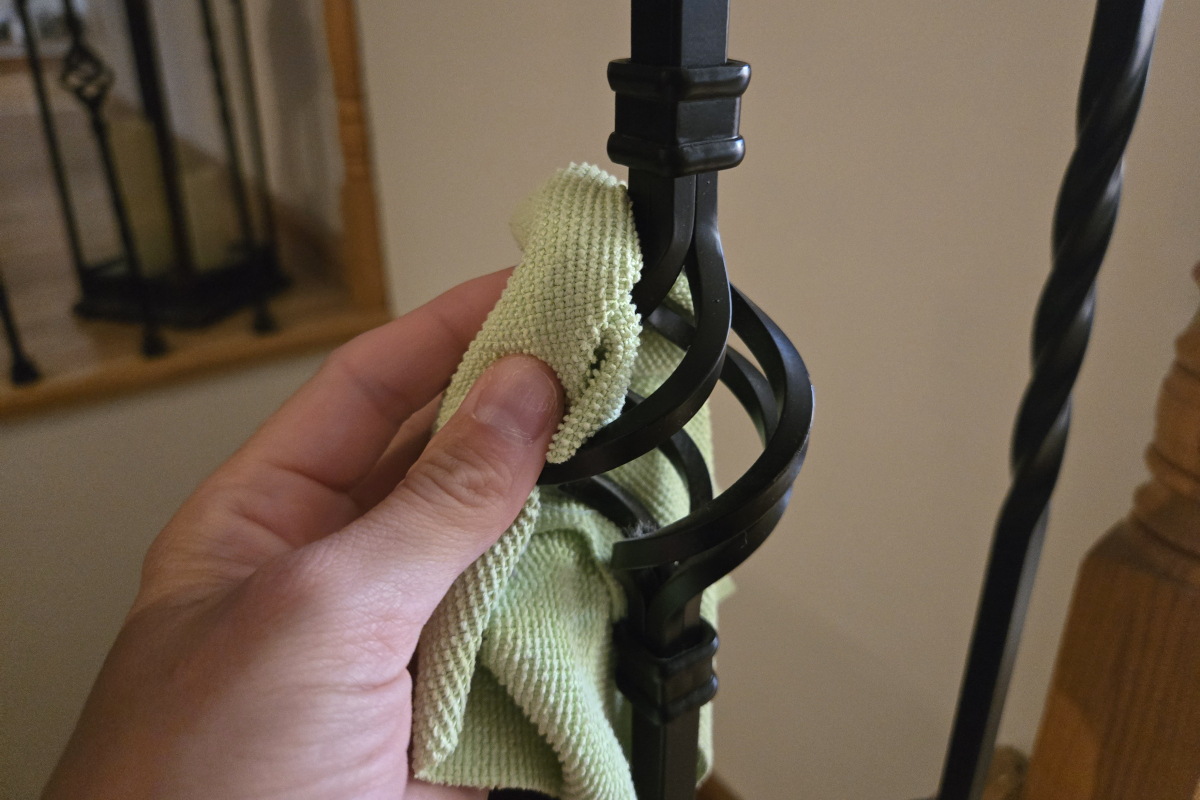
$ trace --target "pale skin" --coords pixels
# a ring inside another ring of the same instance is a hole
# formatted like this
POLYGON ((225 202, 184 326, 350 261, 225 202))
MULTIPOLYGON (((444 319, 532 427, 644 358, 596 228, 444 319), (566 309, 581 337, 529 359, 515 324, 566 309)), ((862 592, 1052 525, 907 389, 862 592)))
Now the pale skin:
POLYGON ((413 677, 409 667, 422 627, 455 578, 507 529, 533 487, 564 409, 561 389, 551 369, 531 356, 509 356, 489 368, 449 423, 430 438, 438 397, 507 280, 508 270, 468 282, 404 317, 361 336, 335 351, 313 378, 187 500, 148 550, 137 597, 91 693, 69 744, 45 791, 44 799, 224 798, 406 798, 410 800, 483 800, 484 790, 429 785, 411 778, 408 761, 413 677))

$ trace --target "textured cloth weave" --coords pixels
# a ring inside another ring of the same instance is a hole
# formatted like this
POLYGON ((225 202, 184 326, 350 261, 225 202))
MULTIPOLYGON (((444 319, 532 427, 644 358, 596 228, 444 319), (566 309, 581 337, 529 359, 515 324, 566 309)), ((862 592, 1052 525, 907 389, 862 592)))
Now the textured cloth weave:
MULTIPOLYGON (((412 761, 416 777, 441 784, 532 789, 565 800, 636 800, 627 762, 631 711, 615 687, 612 625, 624 615, 624 595, 608 569, 613 544, 626 534, 597 512, 551 489, 534 490, 510 530, 456 581, 421 634, 414 697, 412 761)), ((648 395, 672 372, 683 354, 659 335, 643 330, 628 295, 643 266, 625 185, 594 166, 574 165, 557 173, 520 208, 511 226, 524 256, 448 387, 437 422, 444 424, 488 365, 507 354, 522 353, 539 357, 554 369, 565 390, 567 415, 550 444, 548 461, 563 462, 592 434, 619 414, 627 388, 648 395)), ((665 457, 654 451, 610 474, 638 497, 663 525, 688 512, 687 489, 665 457)), ((711 465, 711 433, 706 406, 687 428, 711 465)), ((711 760, 711 709, 702 709, 699 778, 707 773, 711 760)), ((720 587, 705 595, 702 614, 713 623, 720 587)), ((676 302, 691 308, 683 281, 672 292, 676 302)))

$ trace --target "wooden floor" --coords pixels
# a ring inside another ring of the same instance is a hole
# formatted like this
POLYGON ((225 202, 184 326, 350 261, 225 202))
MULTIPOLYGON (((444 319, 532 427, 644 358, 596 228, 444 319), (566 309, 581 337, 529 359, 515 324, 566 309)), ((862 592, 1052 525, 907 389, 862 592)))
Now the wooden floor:
MULTIPOLYGON (((262 337, 251 332, 248 310, 200 331, 165 331, 170 353, 150 361, 139 354, 140 332, 138 325, 80 320, 71 311, 79 294, 30 80, 24 71, 0 71, 0 243, 0 267, 25 348, 43 376, 41 382, 14 388, 7 380, 8 352, 0 345, 0 417, 27 413, 56 404, 89 400, 241 362, 330 345, 383 322, 383 314, 357 309, 316 246, 295 236, 295 224, 281 241, 281 260, 294 285, 271 304, 280 331, 262 337)), ((96 260, 116 251, 116 238, 87 121, 73 97, 52 85, 52 103, 80 219, 87 261, 96 260)))

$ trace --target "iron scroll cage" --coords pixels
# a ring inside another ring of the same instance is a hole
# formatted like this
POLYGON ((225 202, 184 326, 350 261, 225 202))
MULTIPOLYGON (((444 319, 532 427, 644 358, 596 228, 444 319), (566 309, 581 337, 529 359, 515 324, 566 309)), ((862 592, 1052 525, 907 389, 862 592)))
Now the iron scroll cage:
POLYGON ((647 398, 629 393, 622 415, 595 435, 568 462, 546 466, 538 483, 553 486, 595 507, 624 529, 639 533, 614 545, 611 567, 624 587, 630 612, 615 631, 617 685, 633 709, 631 773, 640 800, 684 800, 695 797, 699 709, 717 693, 712 661, 718 645, 715 631, 699 616, 701 593, 751 555, 781 519, 806 452, 813 411, 813 391, 804 362, 781 329, 729 281, 717 224, 717 171, 738 166, 745 152, 739 126, 741 96, 750 82, 750 65, 726 58, 729 0, 632 0, 631 57, 609 63, 607 80, 616 94, 616 126, 608 142, 609 158, 630 168, 628 185, 645 266, 631 297, 644 321, 685 353, 674 373, 647 398), (683 427, 697 413, 719 380, 726 385, 753 420, 764 449, 743 477, 715 498, 708 466, 683 427), (666 525, 603 473, 658 448, 668 458, 689 489, 690 513, 666 525), (695 313, 676 307, 665 297, 682 272, 687 276, 695 313), (753 360, 728 346, 731 329, 747 345, 753 360))

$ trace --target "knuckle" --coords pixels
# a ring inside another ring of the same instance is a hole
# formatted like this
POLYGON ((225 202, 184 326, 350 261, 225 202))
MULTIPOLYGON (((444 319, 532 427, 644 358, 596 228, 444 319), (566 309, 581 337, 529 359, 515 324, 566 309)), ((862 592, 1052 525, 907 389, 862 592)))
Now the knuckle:
POLYGON ((341 567, 333 552, 314 547, 256 572, 245 584, 245 592, 235 612, 240 618, 236 629, 253 641, 283 643, 304 652, 304 661, 324 682, 339 683, 348 688, 389 684, 406 666, 416 639, 407 632, 420 629, 405 620, 396 603, 364 591, 341 567))
POLYGON ((401 485, 401 490, 414 495, 424 503, 437 509, 455 508, 484 509, 507 504, 514 481, 514 472, 511 464, 499 453, 490 451, 482 441, 470 441, 463 437, 456 437, 444 445, 427 451, 413 467, 401 485))
POLYGON ((302 618, 319 617, 332 610, 341 602, 336 566, 330 559, 322 557, 323 551, 317 548, 310 548, 276 560, 255 571, 243 585, 244 599, 243 607, 254 611, 262 624, 272 626, 302 618))

